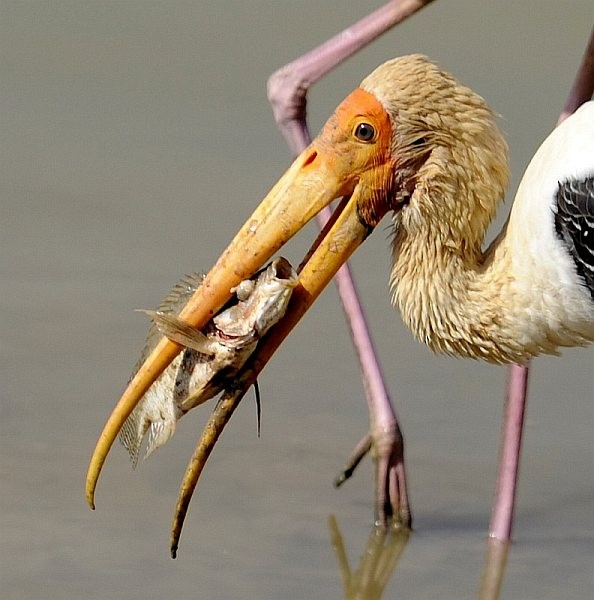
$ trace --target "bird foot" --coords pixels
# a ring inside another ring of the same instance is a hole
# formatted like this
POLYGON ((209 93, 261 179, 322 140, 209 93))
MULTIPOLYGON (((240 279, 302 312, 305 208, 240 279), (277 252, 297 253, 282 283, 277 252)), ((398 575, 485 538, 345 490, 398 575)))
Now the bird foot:
POLYGON ((371 453, 375 468, 375 525, 381 529, 396 528, 411 528, 412 518, 408 497, 404 459, 404 447, 402 434, 397 424, 393 422, 390 426, 373 429, 364 436, 356 446, 339 475, 334 479, 334 486, 338 488, 351 477, 357 467, 366 454, 371 453))

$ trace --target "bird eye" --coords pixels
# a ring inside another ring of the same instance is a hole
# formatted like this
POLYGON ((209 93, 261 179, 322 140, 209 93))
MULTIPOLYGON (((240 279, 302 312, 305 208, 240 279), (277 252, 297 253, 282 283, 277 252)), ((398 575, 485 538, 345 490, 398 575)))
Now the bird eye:
POLYGON ((354 134, 357 139, 364 142, 371 142, 375 137, 375 130, 373 126, 368 123, 362 122, 357 125, 354 134))

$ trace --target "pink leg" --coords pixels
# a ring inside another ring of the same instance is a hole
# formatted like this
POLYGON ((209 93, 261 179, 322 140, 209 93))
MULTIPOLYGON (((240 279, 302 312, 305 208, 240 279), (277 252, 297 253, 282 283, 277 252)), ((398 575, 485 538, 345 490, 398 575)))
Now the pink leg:
MULTIPOLYGON (((373 445, 376 462, 376 520, 379 525, 384 526, 390 521, 410 527, 411 517, 406 486, 402 434, 381 371, 366 321, 348 265, 345 265, 336 275, 336 282, 361 366, 370 415, 370 434, 362 440, 336 483, 340 484, 347 479, 363 456, 373 445)), ((271 76, 268 83, 268 95, 277 123, 292 151, 299 154, 311 141, 306 122, 306 94, 310 86, 343 61, 389 29, 433 0, 393 0, 315 49, 282 68, 271 76)), ((322 228, 332 211, 325 209, 319 216, 319 223, 322 228)))
POLYGON ((558 120, 557 125, 578 109, 580 105, 591 99, 594 93, 594 28, 593 28, 583 59, 575 78, 562 112, 558 120))
POLYGON ((511 536, 520 457, 529 371, 528 365, 512 365, 509 369, 509 378, 503 427, 500 459, 496 493, 492 514, 489 533, 490 537, 500 541, 508 541, 511 536))
MULTIPOLYGON (((501 452, 496 492, 489 531, 489 536, 494 539, 505 542, 510 540, 513 523, 513 519, 521 446, 529 372, 529 366, 511 365, 509 373, 509 379, 501 446, 501 452)), ((557 124, 559 124, 585 102, 591 99, 594 92, 594 28, 593 28, 583 59, 557 124)))

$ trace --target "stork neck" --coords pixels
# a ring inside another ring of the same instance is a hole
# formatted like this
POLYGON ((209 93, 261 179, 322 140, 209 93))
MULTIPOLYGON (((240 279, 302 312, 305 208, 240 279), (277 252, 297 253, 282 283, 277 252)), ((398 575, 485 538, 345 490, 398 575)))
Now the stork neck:
POLYGON ((444 239, 443 234, 430 227, 419 227, 413 232, 399 229, 394 241, 391 287, 394 303, 400 310, 404 320, 417 338, 434 350, 452 355, 483 359, 493 362, 522 362, 529 355, 512 333, 517 323, 517 314, 510 309, 513 283, 511 256, 506 247, 504 231, 485 254, 478 243, 471 247, 462 248, 452 240, 444 239))

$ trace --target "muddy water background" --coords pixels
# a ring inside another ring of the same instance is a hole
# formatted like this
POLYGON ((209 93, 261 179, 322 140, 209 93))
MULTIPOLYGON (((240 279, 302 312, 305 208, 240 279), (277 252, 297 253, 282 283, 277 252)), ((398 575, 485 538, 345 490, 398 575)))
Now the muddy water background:
MULTIPOLYGON (((245 399, 212 457, 188 515, 177 561, 168 557, 169 526, 178 485, 208 408, 184 419, 174 440, 133 473, 123 449, 114 446, 99 483, 95 514, 83 502, 83 479, 93 445, 135 362, 148 323, 133 308, 154 306, 181 274, 210 266, 241 223, 290 162, 288 152, 275 128, 265 98, 265 81, 270 72, 366 13, 371 3, 302 1, 296 2, 0 2, 1 272, 1 594, 3 599, 288 598, 341 598, 342 586, 326 520, 336 514, 354 567, 364 550, 371 523, 371 467, 367 461, 349 484, 336 492, 330 481, 368 424, 359 376, 334 289, 329 289, 265 371, 260 381, 264 407, 262 437, 257 439, 253 398, 245 399)), ((389 305, 387 287, 389 262, 387 221, 352 262, 406 435, 416 529, 385 592, 384 598, 473 598, 478 588, 495 474, 505 369, 435 356, 412 340, 389 305)), ((513 157, 513 190, 524 165, 556 120, 592 25, 592 2, 440 1, 381 39, 316 86, 309 97, 312 129, 316 131, 340 99, 382 60, 410 52, 425 52, 485 96, 502 115, 513 157)), ((565 351, 561 359, 540 359, 534 363, 515 537, 503 589, 505 598, 584 598, 592 596, 594 541, 593 350, 565 351)), ((286 253, 296 263, 316 232, 311 226, 286 253)))

